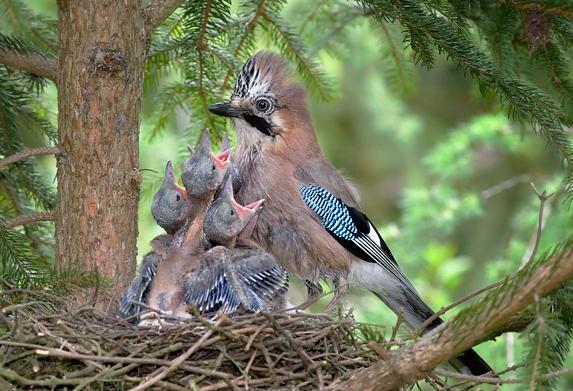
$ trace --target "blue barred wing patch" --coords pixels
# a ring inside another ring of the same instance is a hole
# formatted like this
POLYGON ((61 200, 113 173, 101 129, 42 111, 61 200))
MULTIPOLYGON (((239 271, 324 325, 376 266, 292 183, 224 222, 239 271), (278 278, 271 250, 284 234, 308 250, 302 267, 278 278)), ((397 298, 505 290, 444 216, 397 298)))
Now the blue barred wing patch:
POLYGON ((326 229, 342 239, 349 240, 355 240, 358 230, 351 217, 346 205, 340 200, 326 190, 318 186, 309 184, 301 187, 299 191, 305 204, 319 216, 322 224, 326 229))

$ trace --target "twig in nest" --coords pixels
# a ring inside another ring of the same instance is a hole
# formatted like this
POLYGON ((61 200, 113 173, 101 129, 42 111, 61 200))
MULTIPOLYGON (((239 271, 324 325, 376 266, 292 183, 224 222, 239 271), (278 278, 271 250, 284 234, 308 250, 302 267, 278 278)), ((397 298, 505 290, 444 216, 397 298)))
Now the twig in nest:
MULTIPOLYGON (((133 391, 142 391, 163 379, 172 371, 176 369, 180 365, 192 354, 200 347, 202 343, 210 337, 213 333, 213 329, 209 329, 202 337, 183 354, 173 360, 169 366, 160 370, 156 371, 150 379, 142 383, 136 387, 131 390, 133 391)), ((223 319, 219 319, 214 325, 216 327, 220 325, 223 321, 223 319)))

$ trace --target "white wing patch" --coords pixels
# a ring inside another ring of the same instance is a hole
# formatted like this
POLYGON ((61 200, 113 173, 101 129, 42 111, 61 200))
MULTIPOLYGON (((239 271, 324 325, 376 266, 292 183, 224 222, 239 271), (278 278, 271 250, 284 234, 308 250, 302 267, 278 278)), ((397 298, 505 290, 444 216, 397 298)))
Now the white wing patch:
POLYGON ((370 222, 369 223, 369 230, 368 237, 373 241, 380 247, 381 247, 381 242, 376 230, 370 222))

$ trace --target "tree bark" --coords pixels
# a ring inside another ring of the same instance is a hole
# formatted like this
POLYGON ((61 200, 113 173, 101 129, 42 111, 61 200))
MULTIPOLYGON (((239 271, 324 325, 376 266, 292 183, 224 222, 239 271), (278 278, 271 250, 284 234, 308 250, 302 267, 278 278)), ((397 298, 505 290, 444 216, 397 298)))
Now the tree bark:
POLYGON ((80 267, 98 272, 112 280, 112 295, 122 289, 133 276, 136 256, 137 218, 140 179, 138 165, 138 139, 144 68, 147 51, 147 41, 145 23, 139 0, 58 0, 59 14, 58 120, 61 156, 57 164, 58 194, 55 220, 56 228, 56 264, 61 267, 80 267))

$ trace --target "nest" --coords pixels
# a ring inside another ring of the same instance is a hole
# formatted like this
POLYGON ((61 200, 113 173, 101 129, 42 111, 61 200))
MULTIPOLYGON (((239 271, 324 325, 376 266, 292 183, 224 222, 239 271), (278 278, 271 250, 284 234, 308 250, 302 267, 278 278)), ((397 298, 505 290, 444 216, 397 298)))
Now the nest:
POLYGON ((0 321, 0 389, 94 389, 111 390, 132 388, 177 390, 194 389, 206 391, 224 389, 319 389, 335 387, 346 379, 352 371, 368 366, 379 359, 360 335, 373 332, 370 326, 356 324, 349 313, 335 317, 323 314, 289 313, 261 313, 209 320, 198 316, 182 324, 161 328, 141 328, 87 306, 73 309, 67 300, 44 292, 15 291, 2 293, 4 306, 0 321))

